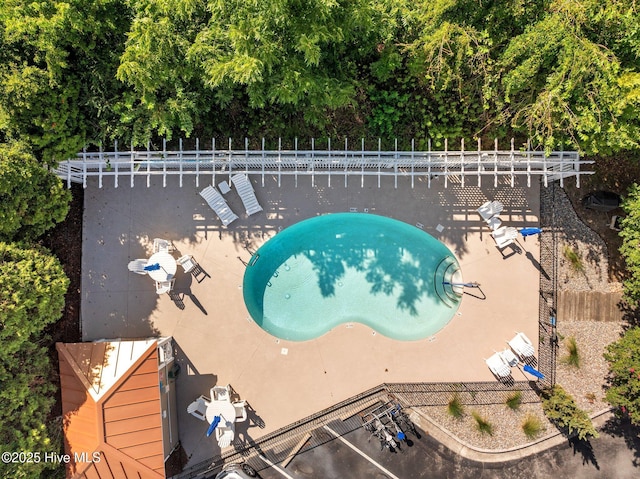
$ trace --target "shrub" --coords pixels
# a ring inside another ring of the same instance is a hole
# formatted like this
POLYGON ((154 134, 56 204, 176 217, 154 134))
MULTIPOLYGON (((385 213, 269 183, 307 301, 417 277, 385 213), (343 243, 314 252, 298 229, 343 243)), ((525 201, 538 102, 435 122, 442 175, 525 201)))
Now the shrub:
POLYGON ((619 340, 607 346, 607 350, 603 357, 609 362, 609 372, 606 399, 612 406, 620 408, 623 413, 627 414, 631 422, 636 425, 640 425, 640 327, 632 327, 627 330, 619 340))
POLYGON ((561 359, 565 364, 578 368, 580 367, 580 357, 575 337, 570 337, 566 339, 565 344, 567 348, 568 354, 561 359))
POLYGON ((582 261, 582 258, 579 253, 574 250, 571 246, 567 245, 564 248, 563 253, 565 257, 570 264, 573 269, 578 272, 584 272, 584 265, 582 261))
MULTIPOLYGON (((42 345, 47 342, 43 335, 44 329, 59 318, 64 304, 64 294, 68 285, 68 281, 58 260, 42 248, 0 242, 0 334, 0 448, 0 452, 15 451, 39 451, 43 454, 59 450, 61 445, 51 440, 47 425, 55 399, 55 385, 51 382, 52 372, 47 348, 42 345)), ((56 464, 42 460, 38 463, 10 464, 0 467, 1 477, 39 477, 43 469, 57 469, 56 464)))
POLYGON ((454 394, 448 404, 447 409, 448 413, 453 417, 457 419, 464 417, 464 407, 461 402, 458 394, 454 394))
POLYGON ((630 188, 626 197, 622 205, 626 215, 621 220, 621 225, 622 229, 619 234, 622 240, 622 244, 619 250, 625 261, 627 273, 624 282, 624 299, 632 306, 640 305, 640 185, 634 184, 630 188))
POLYGON ((542 392, 542 405, 546 416, 560 428, 567 430, 569 435, 575 432, 580 440, 585 440, 590 436, 596 438, 598 437, 598 433, 592 423, 590 418, 586 412, 578 408, 573 397, 566 392, 560 385, 555 386, 542 392))
POLYGON ((542 423, 538 417, 532 414, 528 414, 523 422, 521 426, 524 433, 529 439, 533 439, 541 432, 543 428, 542 423))
POLYGON ((522 395, 521 391, 516 391, 512 393, 507 397, 505 402, 508 408, 512 410, 518 410, 522 402, 522 395))
POLYGON ((38 237, 64 219, 68 212, 71 195, 59 178, 54 175, 38 163, 26 146, 16 143, 0 144, 0 197, 2 201, 2 207, 0 211, 0 240, 4 241, 23 240, 32 240, 38 237))
POLYGON ((473 410, 472 415, 476 423, 476 428, 480 433, 484 434, 493 435, 493 426, 488 420, 481 416, 479 412, 473 410))

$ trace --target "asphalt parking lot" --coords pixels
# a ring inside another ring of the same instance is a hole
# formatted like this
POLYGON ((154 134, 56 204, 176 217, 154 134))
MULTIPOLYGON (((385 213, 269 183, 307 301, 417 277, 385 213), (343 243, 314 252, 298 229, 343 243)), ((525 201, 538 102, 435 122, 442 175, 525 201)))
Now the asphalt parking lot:
POLYGON ((554 478, 589 479, 595 478, 628 479, 640 477, 640 444, 639 429, 617 425, 605 425, 599 438, 587 443, 566 443, 535 455, 516 461, 489 464, 467 460, 455 454, 424 433, 418 438, 410 436, 411 444, 403 444, 401 452, 391 453, 387 449, 381 450, 379 442, 373 437, 369 442, 369 432, 359 429, 306 452, 299 454, 285 468, 275 465, 259 471, 260 476, 265 479, 353 478, 382 479, 434 479, 446 478, 479 479, 483 478, 510 479, 554 478))

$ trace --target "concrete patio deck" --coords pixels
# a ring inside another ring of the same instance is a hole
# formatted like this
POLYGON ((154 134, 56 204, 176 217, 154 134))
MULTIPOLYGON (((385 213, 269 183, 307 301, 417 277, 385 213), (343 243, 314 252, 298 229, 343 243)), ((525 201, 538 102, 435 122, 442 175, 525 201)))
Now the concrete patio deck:
MULTIPOLYGON (((197 192, 206 185, 186 181, 181 189, 176 178, 169 178, 165 189, 157 176, 148 189, 142 180, 134 188, 122 184, 117 188, 107 181, 101 190, 92 179, 85 193, 82 271, 82 340, 173 336, 182 370, 177 381, 180 439, 192 465, 220 452, 214 438, 206 438, 206 425, 186 413, 186 406, 201 393, 207 395, 213 384, 229 385, 252 406, 248 422, 237 424, 236 441, 248 442, 383 382, 495 381, 483 360, 504 347, 515 331, 522 331, 538 345, 539 247, 537 237, 519 238, 519 254, 508 246, 502 255, 475 209, 487 200, 499 200, 506 206, 501 216, 504 225, 519 227, 539 225, 539 187, 503 184, 495 188, 452 184, 445 189, 441 179, 433 179, 431 190, 420 180, 412 190, 409 178, 400 178, 396 189, 392 178, 383 178, 379 189, 376 178, 350 178, 346 188, 343 176, 317 179, 313 188, 310 178, 300 177, 296 188, 293 177, 283 177, 280 188, 275 177, 266 177, 264 188, 259 174, 250 176, 263 212, 247 218, 235 189, 224 197, 240 218, 225 229, 197 192), (486 295, 485 301, 465 294, 458 312, 448 325, 431 338, 407 342, 391 340, 362 325, 340 326, 314 341, 296 342, 280 340, 264 332, 249 316, 241 296, 244 265, 259 246, 282 229, 301 220, 321 214, 350 211, 350 207, 424 226, 424 230, 444 242, 458 258, 465 281, 477 281, 486 295), (130 273, 125 265, 132 259, 149 257, 154 237, 172 240, 179 254, 192 254, 210 277, 199 283, 179 269, 175 289, 184 295, 182 310, 166 295, 156 296, 154 283, 147 277, 130 273), (438 223, 445 227, 440 234, 436 229, 438 223)), ((525 379, 522 373, 514 369, 515 380, 525 379)), ((217 183, 229 177, 216 176, 217 183)))

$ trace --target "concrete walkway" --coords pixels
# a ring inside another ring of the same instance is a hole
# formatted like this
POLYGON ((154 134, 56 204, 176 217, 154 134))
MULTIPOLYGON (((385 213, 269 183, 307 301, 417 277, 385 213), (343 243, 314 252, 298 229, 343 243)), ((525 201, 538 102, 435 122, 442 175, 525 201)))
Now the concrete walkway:
POLYGON ((500 252, 475 209, 488 199, 504 203, 503 224, 516 227, 539 226, 539 188, 502 184, 497 187, 458 186, 451 180, 447 189, 434 178, 431 189, 418 180, 412 190, 409 178, 401 178, 396 189, 392 178, 384 178, 379 189, 375 178, 355 179, 345 188, 344 177, 332 178, 331 186, 318 183, 313 187, 300 178, 297 188, 292 177, 284 177, 280 188, 276 178, 267 177, 264 187, 253 177, 254 189, 264 211, 248 218, 239 213, 245 211, 234 189, 224 197, 241 218, 225 229, 197 192, 205 186, 185 183, 181 189, 172 177, 164 189, 159 178, 148 189, 145 184, 98 187, 91 182, 85 193, 82 296, 82 340, 173 336, 182 370, 177 385, 180 437, 192 465, 220 452, 214 438, 205 438, 206 425, 186 413, 186 405, 215 384, 229 384, 253 407, 248 423, 238 424, 237 440, 250 441, 383 382, 426 381, 495 381, 482 359, 503 348, 515 331, 523 331, 537 344, 539 246, 536 237, 520 238, 518 248, 500 252), (479 281, 487 298, 483 300, 465 294, 457 314, 446 327, 429 339, 405 342, 388 339, 361 324, 337 327, 318 339, 302 342, 282 341, 264 332, 249 316, 241 296, 244 267, 254 250, 287 226, 320 214, 349 211, 353 209, 390 217, 421 227, 447 245, 460 262, 465 281, 479 281), (210 276, 200 283, 178 271, 175 290, 183 295, 181 308, 166 295, 158 296, 150 278, 127 272, 127 261, 149 257, 155 236, 171 240, 181 254, 192 254, 210 276))

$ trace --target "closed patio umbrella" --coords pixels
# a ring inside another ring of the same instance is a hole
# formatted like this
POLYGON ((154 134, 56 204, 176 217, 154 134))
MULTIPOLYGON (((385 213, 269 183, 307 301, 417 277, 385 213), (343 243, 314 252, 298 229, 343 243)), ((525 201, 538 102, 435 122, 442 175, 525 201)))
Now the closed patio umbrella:
POLYGON ((544 379, 544 374, 540 372, 531 366, 527 364, 523 366, 523 368, 525 372, 526 372, 540 379, 544 379))
POLYGON ((216 428, 220 421, 220 416, 215 416, 212 422, 207 431, 206 436, 209 437, 213 432, 216 428))
POLYGON ((529 227, 525 228, 521 228, 519 231, 522 235, 524 237, 532 235, 539 234, 542 232, 542 229, 535 227, 529 227))

